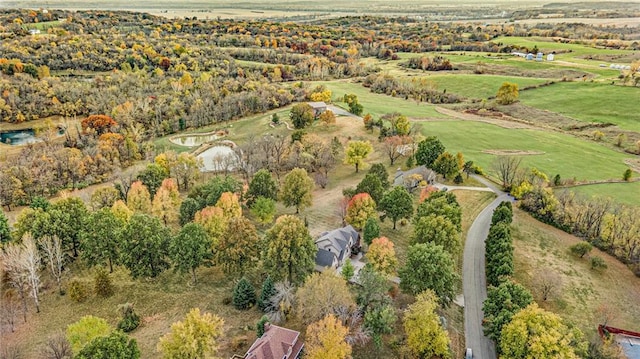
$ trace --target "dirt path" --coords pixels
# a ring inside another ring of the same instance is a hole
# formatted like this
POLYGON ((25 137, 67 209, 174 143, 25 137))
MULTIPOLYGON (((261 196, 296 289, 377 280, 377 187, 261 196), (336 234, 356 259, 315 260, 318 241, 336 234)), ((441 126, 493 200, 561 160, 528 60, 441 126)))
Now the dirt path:
POLYGON ((454 110, 449 109, 437 106, 436 111, 440 113, 460 120, 482 122, 491 124, 499 126, 504 128, 511 129, 536 129, 536 127, 520 122, 516 119, 511 117, 505 116, 506 120, 489 117, 480 116, 472 114, 459 112, 454 110))

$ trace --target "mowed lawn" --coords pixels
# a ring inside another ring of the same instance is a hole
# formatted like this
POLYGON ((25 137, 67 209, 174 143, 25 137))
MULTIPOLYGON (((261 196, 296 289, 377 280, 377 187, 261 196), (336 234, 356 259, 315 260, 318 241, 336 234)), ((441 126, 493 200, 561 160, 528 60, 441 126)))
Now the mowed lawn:
POLYGON ((529 86, 541 84, 549 80, 546 79, 491 75, 460 74, 436 74, 423 77, 435 83, 438 91, 444 91, 466 97, 471 98, 485 99, 496 95, 497 91, 504 82, 509 82, 518 84, 519 89, 529 86))
POLYGON ((628 156, 592 142, 586 141, 564 134, 548 131, 524 129, 509 129, 485 123, 466 121, 428 121, 422 123, 422 133, 426 136, 437 136, 446 147, 449 152, 463 152, 465 159, 472 160, 483 168, 488 174, 492 175, 491 164, 498 156, 482 151, 495 150, 539 151, 544 153, 533 155, 522 155, 522 166, 535 167, 551 176, 558 174, 564 179, 576 178, 578 180, 614 179, 621 178, 623 173, 627 168, 623 161, 628 156))
POLYGON ((571 188, 571 190, 584 195, 607 198, 612 198, 615 202, 638 206, 640 206, 640 182, 632 182, 630 183, 618 183, 602 184, 582 186, 571 188))
MULTIPOLYGON (((404 98, 388 96, 383 94, 377 94, 370 92, 368 88, 363 87, 362 84, 342 81, 326 81, 324 82, 313 82, 312 85, 323 85, 333 92, 333 102, 342 101, 342 97, 346 94, 355 94, 358 98, 359 102, 363 105, 364 110, 363 114, 369 113, 376 118, 388 113, 398 112, 413 118, 442 118, 446 116, 436 112, 434 106, 426 103, 418 103, 412 100, 405 100, 404 98)), ((343 102, 341 105, 346 106, 343 102)))
POLYGON ((558 58, 574 58, 585 55, 596 55, 605 54, 609 55, 620 54, 629 54, 633 51, 625 50, 619 50, 599 48, 587 46, 580 44, 569 44, 550 41, 550 38, 534 37, 507 37, 503 36, 490 40, 490 42, 497 43, 507 44, 526 47, 531 49, 536 45, 540 51, 546 54, 554 51, 559 52, 566 52, 558 55, 558 58))
POLYGON ((558 113, 581 121, 605 123, 613 123, 624 129, 635 131, 640 131, 640 88, 617 86, 612 85, 586 82, 561 82, 554 85, 531 90, 520 93, 520 101, 526 105, 558 113))
POLYGON ((515 279, 530 289, 536 301, 544 308, 559 314, 567 321, 576 325, 584 332, 587 339, 595 338, 598 324, 602 323, 602 315, 597 315, 598 307, 608 307, 614 314, 607 324, 633 331, 640 331, 640 307, 637 302, 640 295, 640 278, 636 277, 626 266, 614 258, 596 249, 591 250, 590 256, 598 256, 606 261, 608 268, 600 272, 591 269, 588 258, 578 258, 570 253, 569 247, 580 242, 578 238, 539 222, 520 210, 515 210, 512 231, 514 242, 514 250, 515 279), (553 292, 546 301, 542 300, 539 278, 553 279, 554 286, 553 292))

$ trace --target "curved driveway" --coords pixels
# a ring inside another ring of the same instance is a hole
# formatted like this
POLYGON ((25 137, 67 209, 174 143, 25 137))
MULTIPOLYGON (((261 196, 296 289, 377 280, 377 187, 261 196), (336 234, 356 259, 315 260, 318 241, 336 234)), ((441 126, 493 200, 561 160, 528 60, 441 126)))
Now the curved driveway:
POLYGON ((468 232, 465 244, 463 258, 463 282, 465 329, 466 347, 473 349, 474 359, 496 359, 495 343, 483 334, 482 321, 484 316, 482 309, 483 302, 487 296, 485 270, 485 240, 488 234, 493 210, 503 201, 512 201, 511 197, 498 189, 492 184, 480 176, 473 176, 488 187, 499 196, 485 208, 474 221, 468 232))

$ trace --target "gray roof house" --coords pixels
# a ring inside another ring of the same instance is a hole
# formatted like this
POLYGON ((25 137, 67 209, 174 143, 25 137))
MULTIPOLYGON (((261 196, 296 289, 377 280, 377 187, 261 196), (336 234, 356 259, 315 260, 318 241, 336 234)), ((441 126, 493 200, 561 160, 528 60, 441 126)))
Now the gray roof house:
POLYGON ((419 186, 420 181, 425 180, 428 184, 432 184, 435 180, 436 176, 435 172, 429 169, 424 166, 419 166, 412 169, 406 171, 402 171, 399 167, 395 174, 393 185, 396 186, 404 186, 407 190, 411 191, 419 186), (422 178, 419 181, 418 178, 422 178))
POLYGON ((327 104, 324 102, 308 102, 308 106, 309 104, 312 108, 314 112, 314 116, 316 117, 323 113, 323 112, 327 110, 327 104))
POLYGON ((359 243, 359 234, 350 224, 348 226, 332 230, 332 231, 322 233, 315 243, 318 249, 316 256, 316 269, 321 270, 327 267, 336 268, 343 264, 346 259, 350 257, 351 253, 351 247, 359 243))

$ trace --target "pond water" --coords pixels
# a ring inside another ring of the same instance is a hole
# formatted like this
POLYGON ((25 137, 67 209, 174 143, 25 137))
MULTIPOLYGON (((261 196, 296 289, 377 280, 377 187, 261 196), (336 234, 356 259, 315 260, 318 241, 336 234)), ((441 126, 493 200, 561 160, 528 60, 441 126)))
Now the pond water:
POLYGON ((25 130, 8 131, 4 132, 0 132, 0 142, 11 145, 23 145, 31 143, 39 142, 42 140, 34 136, 36 132, 32 129, 23 129, 25 130))
POLYGON ((204 172, 214 171, 219 172, 227 170, 230 171, 236 169, 239 160, 237 155, 229 146, 214 146, 197 155, 197 158, 202 159, 203 165, 200 170, 204 172))
POLYGON ((170 141, 175 144, 188 147, 192 147, 199 146, 206 143, 213 141, 220 137, 214 134, 208 134, 198 135, 190 134, 192 135, 175 136, 170 138, 170 141))

